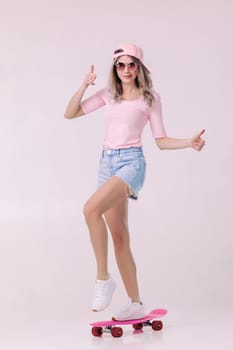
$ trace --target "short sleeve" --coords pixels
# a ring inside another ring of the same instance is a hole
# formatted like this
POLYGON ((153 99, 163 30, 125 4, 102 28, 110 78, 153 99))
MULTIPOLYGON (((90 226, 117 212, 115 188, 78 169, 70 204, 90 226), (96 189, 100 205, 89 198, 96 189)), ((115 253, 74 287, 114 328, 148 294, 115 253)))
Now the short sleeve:
POLYGON ((161 99, 159 94, 155 93, 154 96, 154 100, 151 107, 149 111, 149 121, 152 134, 153 138, 159 138, 166 137, 166 131, 163 123, 162 108, 161 103, 161 99))
POLYGON ((102 89, 98 91, 93 95, 89 97, 82 101, 80 105, 84 113, 87 114, 92 112, 100 108, 106 104, 106 93, 107 93, 106 89, 102 89))

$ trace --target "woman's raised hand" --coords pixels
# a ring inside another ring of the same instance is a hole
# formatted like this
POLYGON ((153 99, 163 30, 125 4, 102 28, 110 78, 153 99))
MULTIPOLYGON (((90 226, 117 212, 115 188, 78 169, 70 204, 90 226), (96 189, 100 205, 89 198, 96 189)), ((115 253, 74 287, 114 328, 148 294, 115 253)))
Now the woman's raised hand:
POLYGON ((87 86, 91 85, 95 85, 94 80, 95 82, 96 76, 96 74, 94 72, 94 65, 91 65, 90 69, 87 75, 86 76, 84 83, 87 86))
POLYGON ((200 151, 203 147, 205 145, 205 141, 201 138, 201 136, 205 131, 205 129, 204 129, 196 135, 191 139, 191 145, 195 150, 200 151))

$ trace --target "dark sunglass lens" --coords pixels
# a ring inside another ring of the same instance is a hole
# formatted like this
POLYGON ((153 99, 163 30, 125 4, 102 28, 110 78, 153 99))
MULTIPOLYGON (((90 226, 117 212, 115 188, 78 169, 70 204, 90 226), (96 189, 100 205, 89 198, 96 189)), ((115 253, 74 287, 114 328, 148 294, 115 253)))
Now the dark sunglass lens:
POLYGON ((125 68, 125 64, 121 62, 118 62, 117 65, 116 65, 119 70, 123 70, 125 68))
POLYGON ((129 68, 131 69, 135 69, 136 67, 136 63, 135 62, 131 62, 130 64, 129 62, 129 68))

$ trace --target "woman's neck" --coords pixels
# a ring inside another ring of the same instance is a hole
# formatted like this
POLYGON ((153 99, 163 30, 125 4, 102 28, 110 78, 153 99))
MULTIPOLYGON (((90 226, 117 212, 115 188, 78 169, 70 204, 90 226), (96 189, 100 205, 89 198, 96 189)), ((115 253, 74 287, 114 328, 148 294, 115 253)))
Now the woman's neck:
POLYGON ((124 84, 123 86, 122 84, 123 91, 122 95, 122 99, 129 100, 131 100, 139 98, 141 95, 142 94, 141 89, 140 89, 135 85, 128 85, 124 84))
POLYGON ((138 86, 137 88, 136 84, 132 83, 133 84, 126 84, 122 83, 123 94, 124 93, 128 93, 126 94, 131 93, 135 91, 138 90, 138 86))

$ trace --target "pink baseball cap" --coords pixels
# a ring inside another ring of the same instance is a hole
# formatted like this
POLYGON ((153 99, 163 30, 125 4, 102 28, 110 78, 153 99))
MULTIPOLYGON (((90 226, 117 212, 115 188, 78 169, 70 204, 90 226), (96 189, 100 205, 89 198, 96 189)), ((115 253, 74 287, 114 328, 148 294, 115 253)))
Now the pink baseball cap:
POLYGON ((138 46, 134 44, 126 43, 125 44, 121 44, 114 50, 113 54, 113 58, 114 60, 121 56, 126 55, 132 56, 138 59, 144 66, 149 73, 149 70, 145 66, 143 63, 143 49, 138 46))

